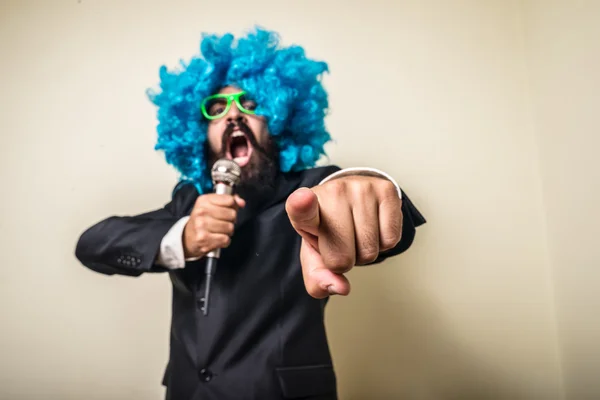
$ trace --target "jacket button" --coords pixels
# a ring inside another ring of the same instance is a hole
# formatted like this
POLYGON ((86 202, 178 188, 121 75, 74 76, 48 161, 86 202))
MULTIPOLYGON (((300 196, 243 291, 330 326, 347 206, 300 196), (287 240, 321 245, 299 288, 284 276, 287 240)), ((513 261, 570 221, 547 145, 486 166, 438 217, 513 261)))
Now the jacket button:
POLYGON ((213 375, 211 371, 207 369, 201 369, 199 375, 201 380, 202 380, 205 382, 209 382, 212 378, 213 375))

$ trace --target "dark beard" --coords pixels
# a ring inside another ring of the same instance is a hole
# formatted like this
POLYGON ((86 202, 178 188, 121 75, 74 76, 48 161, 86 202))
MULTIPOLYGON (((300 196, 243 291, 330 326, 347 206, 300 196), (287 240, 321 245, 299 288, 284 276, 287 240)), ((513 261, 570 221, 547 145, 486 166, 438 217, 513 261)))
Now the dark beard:
MULTIPOLYGON (((279 169, 279 160, 277 147, 272 137, 268 136, 263 146, 258 143, 254 134, 248 125, 242 121, 238 121, 237 125, 241 131, 245 134, 252 147, 253 151, 248 164, 243 167, 240 182, 236 187, 235 191, 244 199, 258 199, 262 197, 261 195, 272 192, 279 169)), ((217 154, 211 152, 211 166, 217 160, 225 157, 230 136, 233 134, 234 123, 229 123, 222 137, 222 141, 221 152, 217 154)))

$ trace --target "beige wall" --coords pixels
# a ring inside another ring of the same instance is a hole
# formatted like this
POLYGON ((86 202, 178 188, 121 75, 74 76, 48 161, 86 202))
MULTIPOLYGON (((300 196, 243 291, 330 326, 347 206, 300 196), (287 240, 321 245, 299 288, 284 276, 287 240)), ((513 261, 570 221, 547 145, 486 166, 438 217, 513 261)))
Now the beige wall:
POLYGON ((367 165, 381 168, 395 176, 428 218, 410 252, 380 266, 351 271, 353 293, 347 298, 335 298, 329 306, 328 327, 343 399, 564 399, 559 348, 564 348, 566 388, 582 385, 576 379, 592 372, 577 356, 593 342, 590 334, 582 348, 575 344, 582 317, 594 317, 592 307, 570 319, 574 310, 593 303, 577 296, 577 285, 599 260, 590 250, 593 228, 581 232, 565 217, 574 217, 581 226, 594 210, 582 187, 562 180, 562 170, 552 163, 563 142, 584 153, 561 159, 573 174, 589 175, 592 147, 575 139, 593 140, 592 99, 599 92, 584 84, 585 63, 572 74, 568 66, 545 68, 562 54, 582 60, 594 36, 582 34, 593 19, 588 14, 569 14, 578 50, 561 43, 563 22, 540 3, 509 1, 335 1, 325 6, 316 0, 292 3, 273 0, 218 2, 213 1, 2 1, 0 17, 0 142, 3 197, 0 237, 4 266, 0 273, 1 330, 0 399, 161 399, 160 381, 168 350, 170 288, 166 274, 132 278, 102 276, 82 268, 72 256, 76 239, 84 228, 107 215, 137 213, 163 205, 177 176, 152 149, 155 137, 154 111, 143 90, 157 82, 157 69, 163 62, 172 65, 196 52, 200 31, 241 31, 255 23, 280 31, 285 41, 303 44, 311 56, 328 60, 332 73, 326 80, 333 103, 329 126, 338 143, 328 147, 332 162, 345 166, 367 165), (561 336, 557 336, 553 279, 562 279, 557 288, 561 336), (566 226, 580 238, 562 251, 566 226), (559 191, 566 185, 577 194, 580 204, 559 191), (555 78, 572 78, 556 86, 555 78))
POLYGON ((554 278, 565 389, 568 399, 583 400, 600 398, 600 382, 598 378, 600 367, 600 324, 599 320, 600 294, 600 247, 596 242, 600 235, 600 167, 597 158, 600 145, 600 40, 600 1, 547 1, 526 2, 525 13, 527 23, 525 30, 530 58, 532 101, 535 106, 536 135, 539 143, 544 198, 551 263, 554 278))

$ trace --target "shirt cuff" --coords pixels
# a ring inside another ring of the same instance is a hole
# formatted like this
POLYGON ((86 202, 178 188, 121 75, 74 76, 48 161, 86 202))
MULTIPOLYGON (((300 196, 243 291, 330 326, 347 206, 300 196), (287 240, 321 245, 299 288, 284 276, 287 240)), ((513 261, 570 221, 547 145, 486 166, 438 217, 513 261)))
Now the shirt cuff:
POLYGON ((402 200, 402 193, 400 188, 397 182, 389 175, 384 172, 374 168, 364 167, 354 167, 342 169, 328 176, 319 183, 323 184, 331 180, 344 176, 357 175, 378 177, 386 179, 392 182, 395 186, 399 196, 402 200))
POLYGON ((169 269, 180 269, 185 267, 186 260, 184 254, 182 238, 183 238, 183 232, 186 224, 189 219, 189 215, 180 219, 174 224, 161 241, 159 254, 157 258, 157 264, 158 264, 169 269))

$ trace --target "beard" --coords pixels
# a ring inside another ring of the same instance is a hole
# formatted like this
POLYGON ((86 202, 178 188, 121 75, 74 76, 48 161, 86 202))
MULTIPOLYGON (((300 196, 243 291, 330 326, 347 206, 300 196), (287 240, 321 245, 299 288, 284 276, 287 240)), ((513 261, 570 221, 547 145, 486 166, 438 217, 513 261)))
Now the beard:
MULTIPOLYGON (((242 121, 238 121, 237 126, 245 135, 253 150, 248 163, 241 170, 241 179, 235 190, 242 198, 260 198, 262 193, 268 193, 274 188, 274 184, 279 170, 279 154, 277 146, 270 134, 265 138, 263 146, 259 144, 254 133, 249 126, 242 121)), ((230 123, 226 128, 222 138, 221 152, 217 153, 210 151, 210 162, 211 166, 217 159, 225 158, 230 137, 233 133, 236 124, 230 123)))

